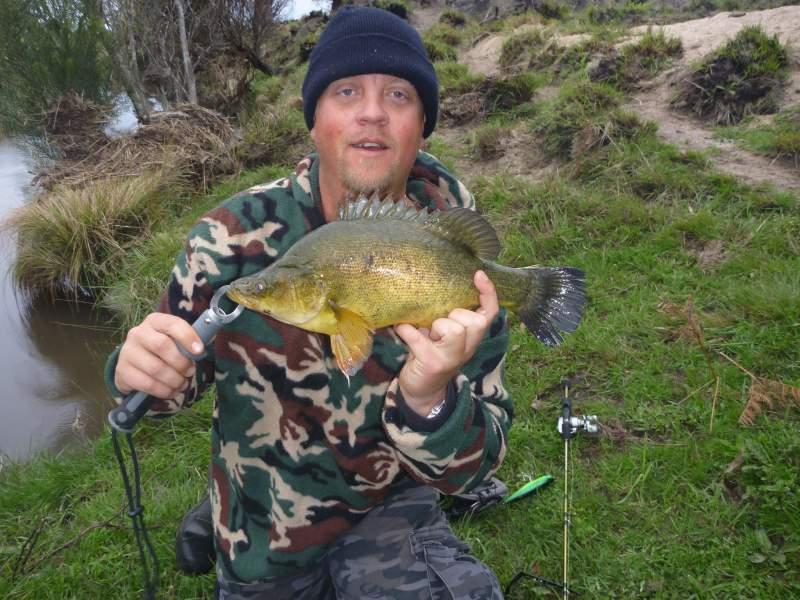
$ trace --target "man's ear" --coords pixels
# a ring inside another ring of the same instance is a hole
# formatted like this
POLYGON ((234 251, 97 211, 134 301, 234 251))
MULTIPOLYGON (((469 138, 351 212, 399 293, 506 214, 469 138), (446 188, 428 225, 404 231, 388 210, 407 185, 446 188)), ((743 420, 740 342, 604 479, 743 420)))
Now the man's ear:
POLYGON ((315 132, 315 127, 312 127, 309 132, 309 135, 315 146, 317 145, 317 142, 315 132))

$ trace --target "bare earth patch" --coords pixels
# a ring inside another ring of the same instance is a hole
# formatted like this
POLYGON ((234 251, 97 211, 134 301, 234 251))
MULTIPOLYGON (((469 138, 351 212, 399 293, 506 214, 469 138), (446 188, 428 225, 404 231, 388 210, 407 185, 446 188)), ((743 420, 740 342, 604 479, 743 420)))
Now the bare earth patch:
MULTIPOLYGON (((690 115, 682 114, 670 108, 669 104, 676 90, 676 85, 685 75, 692 63, 722 45, 744 27, 759 24, 770 35, 776 34, 782 42, 788 46, 793 57, 790 75, 782 102, 786 106, 800 101, 800 6, 786 6, 775 9, 747 12, 722 12, 710 17, 663 26, 667 35, 681 38, 685 54, 675 68, 645 85, 631 97, 625 108, 658 125, 660 136, 666 141, 684 149, 706 152, 718 170, 752 183, 770 183, 781 189, 800 190, 800 172, 786 161, 776 161, 739 148, 732 142, 716 139, 711 128, 690 115)), ((503 43, 511 34, 499 33, 482 37, 470 48, 461 53, 459 61, 469 67, 470 71, 486 76, 499 75, 500 71, 498 63, 503 43)), ((523 166, 509 164, 517 158, 512 153, 498 160, 507 172, 524 172, 523 166)), ((574 34, 557 38, 559 45, 570 46, 589 38, 588 34, 574 34)), ((643 35, 648 28, 645 26, 631 29, 632 37, 643 35)), ((543 174, 540 166, 527 176, 540 179, 543 174)), ((514 34, 541 26, 528 24, 517 29, 514 34)), ((546 89, 536 93, 540 100, 548 98, 546 89)), ((531 141, 527 149, 535 148, 535 142, 531 141)), ((442 132, 446 137, 452 134, 442 132)))
MULTIPOLYGON (((793 58, 790 75, 782 101, 784 105, 800 102, 800 70, 796 59, 800 46, 800 6, 786 6, 781 8, 743 13, 724 12, 710 17, 663 26, 664 34, 681 38, 684 49, 684 57, 676 68, 653 81, 650 86, 633 95, 625 108, 657 123, 661 137, 681 148, 700 151, 709 151, 710 158, 717 169, 752 183, 769 183, 783 189, 800 190, 800 171, 783 161, 776 161, 741 149, 731 142, 715 139, 712 129, 697 118, 671 110, 669 104, 677 89, 677 84, 682 80, 691 64, 722 45, 744 27, 760 24, 769 35, 778 35, 781 42, 787 45, 793 58)), ((631 30, 635 34, 642 35, 648 30, 645 26, 631 30)))

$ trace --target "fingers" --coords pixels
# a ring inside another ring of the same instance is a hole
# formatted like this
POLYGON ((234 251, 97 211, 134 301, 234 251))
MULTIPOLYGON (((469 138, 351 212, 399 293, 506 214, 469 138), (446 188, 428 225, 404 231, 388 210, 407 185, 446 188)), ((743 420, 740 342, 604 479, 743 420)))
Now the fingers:
POLYGON ((480 307, 475 311, 485 316, 490 323, 493 321, 499 312, 499 303, 496 291, 495 286, 484 272, 480 270, 474 274, 474 283, 479 293, 479 297, 480 307))
POLYGON ((115 378, 115 383, 121 392, 126 393, 135 389, 160 398, 172 398, 188 387, 187 377, 194 375, 195 369, 194 363, 180 352, 175 344, 176 340, 193 353, 202 352, 203 344, 196 332, 187 322, 176 316, 159 313, 152 313, 140 325, 130 330, 120 352, 115 378))

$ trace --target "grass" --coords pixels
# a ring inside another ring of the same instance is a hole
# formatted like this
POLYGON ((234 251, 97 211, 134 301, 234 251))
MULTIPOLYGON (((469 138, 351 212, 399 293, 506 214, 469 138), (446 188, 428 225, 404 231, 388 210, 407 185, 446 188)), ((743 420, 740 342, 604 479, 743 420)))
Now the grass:
MULTIPOLYGON (((800 201, 796 194, 746 186, 715 171, 704 155, 679 150, 658 140, 652 128, 620 112, 623 91, 570 74, 555 99, 513 124, 536 131, 544 148, 566 166, 540 183, 507 175, 479 176, 464 172, 480 209, 496 227, 503 243, 501 263, 511 265, 545 264, 578 266, 587 273, 589 301, 584 322, 562 347, 544 348, 513 321, 506 379, 517 409, 506 459, 498 475, 513 490, 542 473, 552 473, 558 481, 529 499, 495 508, 454 526, 505 585, 519 570, 534 571, 553 580, 561 577, 563 445, 554 428, 560 409, 560 379, 570 376, 576 413, 597 414, 604 430, 599 438, 580 437, 573 443, 570 583, 587 598, 788 598, 800 595, 800 407, 787 403, 758 416, 752 428, 738 425, 752 379, 722 355, 729 357, 757 376, 800 388, 800 241, 800 201), (686 319, 667 309, 690 301, 704 344, 686 333, 686 319), (700 255, 717 242, 723 251, 705 263, 700 255)), ((0 595, 4 598, 130 598, 141 594, 138 560, 126 517, 120 513, 123 496, 107 436, 86 452, 1 467, 0 474, 0 595)), ((174 530, 185 510, 201 496, 206 482, 211 404, 209 398, 178 418, 143 425, 136 435, 142 462, 146 516, 162 565, 161 598, 211 598, 214 576, 190 577, 176 571, 173 550, 174 530)), ((148 242, 138 244, 110 283, 107 298, 127 327, 153 306, 191 221, 229 194, 285 173, 285 166, 275 165, 248 171, 195 200, 189 212, 160 219, 148 242)), ((476 86, 463 65, 436 64, 446 90, 476 86)), ((428 142, 430 151, 448 164, 467 157, 435 133, 428 142)), ((508 123, 496 118, 473 129, 475 139, 492 140, 508 123)), ((525 584, 508 598, 557 597, 553 592, 525 584)))
POLYGON ((761 123, 753 119, 746 120, 738 125, 718 128, 716 134, 719 138, 735 140, 745 148, 759 154, 774 158, 784 159, 794 164, 795 168, 800 168, 800 106, 795 106, 775 115, 771 122, 761 123))
POLYGON ((589 75, 592 80, 607 82, 625 91, 634 90, 639 80, 651 78, 667 66, 672 59, 683 54, 682 44, 679 38, 673 37, 667 37, 663 30, 653 31, 649 29, 637 42, 624 45, 620 52, 613 52, 603 59, 598 64, 589 75))
POLYGON ((125 252, 150 230, 151 226, 176 206, 175 199, 187 194, 187 178, 178 170, 171 170, 168 164, 160 169, 134 177, 96 181, 81 187, 58 187, 14 211, 2 226, 15 232, 19 240, 12 272, 16 284, 35 293, 57 297, 76 293, 80 290, 96 295, 99 282, 113 275, 123 261, 125 252))

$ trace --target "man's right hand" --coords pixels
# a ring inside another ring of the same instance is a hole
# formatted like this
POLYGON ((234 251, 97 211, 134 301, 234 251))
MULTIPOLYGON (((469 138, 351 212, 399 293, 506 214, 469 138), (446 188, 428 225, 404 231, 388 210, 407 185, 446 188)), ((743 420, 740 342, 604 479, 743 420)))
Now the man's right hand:
POLYGON ((137 326, 129 330, 125 341, 120 350, 114 381, 119 391, 126 395, 132 391, 137 390, 161 399, 172 399, 189 386, 189 378, 195 374, 195 363, 182 354, 176 346, 176 342, 193 354, 200 354, 204 347, 201 339, 189 323, 179 317, 163 313, 151 313, 137 326))

